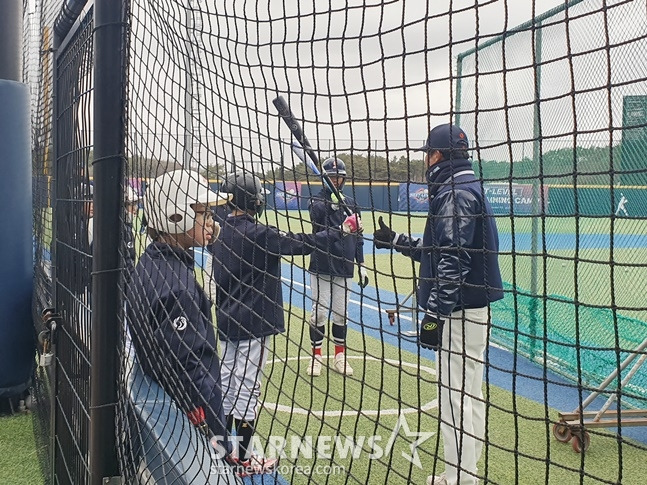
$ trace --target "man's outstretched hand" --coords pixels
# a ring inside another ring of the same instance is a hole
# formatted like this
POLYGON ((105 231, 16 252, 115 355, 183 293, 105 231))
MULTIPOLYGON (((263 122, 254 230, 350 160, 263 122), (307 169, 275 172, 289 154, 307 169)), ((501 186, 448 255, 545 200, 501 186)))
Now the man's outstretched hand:
POLYGON ((396 233, 388 226, 384 223, 382 215, 378 220, 379 228, 374 231, 374 244, 376 248, 381 249, 387 249, 393 246, 396 233))

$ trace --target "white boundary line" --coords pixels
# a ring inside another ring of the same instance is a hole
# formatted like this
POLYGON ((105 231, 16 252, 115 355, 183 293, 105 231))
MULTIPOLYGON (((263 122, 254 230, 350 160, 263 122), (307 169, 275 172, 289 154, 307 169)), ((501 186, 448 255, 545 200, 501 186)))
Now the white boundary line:
MULTIPOLYGON (((358 300, 349 299, 349 302, 367 308, 374 310, 379 314, 381 310, 377 307, 366 303, 362 304, 358 300)), ((296 282, 285 277, 281 277, 282 281, 289 283, 293 285, 299 286, 309 290, 310 287, 300 282, 296 282)), ((487 344, 491 347, 510 352, 508 349, 491 341, 487 344)), ((399 319, 405 320, 412 321, 414 318, 399 314, 399 319)), ((405 331, 401 333, 408 336, 415 336, 415 333, 410 333, 405 331)), ((304 308, 304 312, 306 311, 304 308)))
MULTIPOLYGON (((355 300, 349 298, 349 302, 357 305, 366 308, 374 310, 380 314, 380 309, 376 306, 370 304, 364 303, 360 303, 359 301, 355 300)), ((311 289, 310 286, 304 284, 300 282, 297 282, 285 277, 281 277, 282 281, 293 285, 302 287, 309 290, 311 289)), ((412 317, 408 317, 400 314, 399 318, 404 320, 413 321, 412 317)), ((381 311, 384 312, 384 310, 381 311)))
MULTIPOLYGON (((367 410, 363 409, 357 410, 314 410, 298 407, 288 406, 270 402, 263 402, 262 406, 269 410, 306 415, 313 415, 319 417, 333 416, 337 417, 342 416, 353 416, 360 415, 371 416, 394 415, 417 413, 428 411, 438 407, 438 402, 436 398, 417 408, 396 408, 376 410, 367 410)), ((386 362, 395 366, 401 366, 408 367, 425 372, 433 376, 437 375, 434 369, 431 367, 384 358, 385 359, 379 359, 369 356, 347 356, 347 360, 369 360, 379 362, 386 362)), ((302 356, 298 357, 291 357, 284 359, 279 358, 268 360, 268 364, 271 363, 304 360, 310 360, 312 356, 302 356)), ((322 357, 331 358, 328 355, 322 357)))

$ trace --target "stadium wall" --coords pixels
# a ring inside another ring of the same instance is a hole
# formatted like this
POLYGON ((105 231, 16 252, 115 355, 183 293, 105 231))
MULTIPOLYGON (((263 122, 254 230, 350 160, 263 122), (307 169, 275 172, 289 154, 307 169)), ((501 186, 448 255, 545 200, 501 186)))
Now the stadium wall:
MULTIPOLYGON (((615 214, 623 194, 627 200, 625 207, 629 216, 619 213, 621 217, 640 218, 647 217, 647 186, 631 186, 611 188, 600 186, 584 186, 575 188, 571 186, 545 186, 545 193, 547 198, 546 215, 554 216, 610 217, 611 214, 615 214)), ((416 195, 423 185, 419 184, 391 184, 381 183, 361 184, 346 185, 344 192, 354 197, 362 208, 388 212, 403 211, 427 211, 427 199, 416 195), (408 205, 401 194, 409 192, 411 200, 408 205), (417 198, 416 203, 411 201, 417 198)), ((302 182, 296 196, 296 205, 290 208, 307 210, 309 198, 320 190, 320 185, 302 182)), ((267 184, 266 187, 269 192, 267 196, 268 208, 286 209, 281 200, 285 193, 282 187, 267 184)), ((496 214, 506 215, 510 213, 510 204, 502 201, 502 196, 495 191, 486 192, 496 214)), ((515 214, 529 214, 531 203, 526 200, 513 204, 515 214)), ((485 188, 501 187, 506 184, 485 184, 485 188)), ((218 187, 218 183, 213 183, 214 188, 218 187)), ((530 185, 522 186, 527 189, 530 185)))
POLYGON ((623 194, 627 200, 625 207, 630 218, 647 217, 647 186, 618 187, 614 188, 590 186, 574 188, 567 186, 554 186, 549 188, 549 195, 548 214, 562 216, 604 216, 609 217, 611 213, 615 213, 623 194))

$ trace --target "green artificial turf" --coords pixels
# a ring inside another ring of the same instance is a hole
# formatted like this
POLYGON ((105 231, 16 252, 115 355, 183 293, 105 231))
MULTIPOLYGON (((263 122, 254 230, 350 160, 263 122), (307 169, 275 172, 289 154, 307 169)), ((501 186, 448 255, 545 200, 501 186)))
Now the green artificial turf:
MULTIPOLYGON (((288 443, 284 460, 286 478, 293 483, 307 483, 307 478, 299 471, 304 467, 311 472, 328 473, 328 483, 422 483, 434 467, 434 456, 443 457, 442 448, 437 441, 438 425, 436 408, 431 405, 436 397, 434 363, 426 350, 418 356, 349 329, 348 342, 350 362, 355 371, 353 376, 345 378, 324 365, 321 377, 311 378, 305 373, 310 357, 308 333, 303 314, 293 308, 290 314, 287 334, 276 337, 265 373, 264 394, 265 406, 259 418, 259 440, 268 452, 267 439, 271 436, 285 438, 288 443), (355 458, 332 451, 332 458, 318 457, 316 451, 311 458, 295 452, 290 440, 311 436, 316 444, 318 435, 334 441, 353 437, 355 444, 362 437, 378 436, 376 443, 383 445, 389 441, 402 410, 409 429, 409 435, 401 428, 388 455, 370 458, 370 452, 376 450, 365 443, 355 458), (421 469, 403 455, 411 455, 411 445, 422 431, 435 433, 418 447, 421 469), (430 408, 423 412, 416 411, 425 405, 430 408), (346 482, 349 472, 353 477, 346 482), (332 468, 332 464, 344 470, 332 468)), ((494 386, 490 386, 484 390, 489 412, 487 441, 479 467, 492 483, 509 484, 561 484, 580 483, 580 477, 585 476, 583 483, 618 482, 620 475, 620 449, 615 437, 607 430, 590 430, 591 446, 586 454, 575 453, 570 445, 555 441, 552 432, 553 423, 558 419, 558 411, 494 386)), ((645 445, 624 442, 622 446, 622 483, 639 484, 643 478, 642 467, 645 454, 645 445)), ((334 352, 327 338, 323 355, 334 352)), ((543 385, 538 382, 538 397, 543 395, 543 385)), ((438 461, 436 471, 443 471, 444 465, 438 461)))
POLYGON ((23 485, 35 485, 43 483, 37 453, 36 446, 45 446, 35 442, 32 420, 31 416, 27 414, 18 414, 11 416, 0 416, 0 484, 23 485))

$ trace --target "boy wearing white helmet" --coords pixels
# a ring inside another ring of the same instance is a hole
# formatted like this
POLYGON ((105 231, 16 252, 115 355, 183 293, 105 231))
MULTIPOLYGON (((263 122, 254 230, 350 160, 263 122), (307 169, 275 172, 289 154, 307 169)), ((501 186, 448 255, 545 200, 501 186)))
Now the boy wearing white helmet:
POLYGON ((229 451, 223 411, 219 361, 211 312, 211 302, 195 278, 192 247, 204 247, 218 237, 220 227, 213 222, 211 206, 226 203, 227 198, 211 190, 206 179, 195 171, 177 170, 162 175, 153 180, 148 187, 144 199, 144 210, 148 223, 148 233, 152 240, 140 258, 130 279, 127 295, 127 320, 138 359, 145 373, 162 386, 195 425, 211 438, 212 444, 222 452, 229 451))

